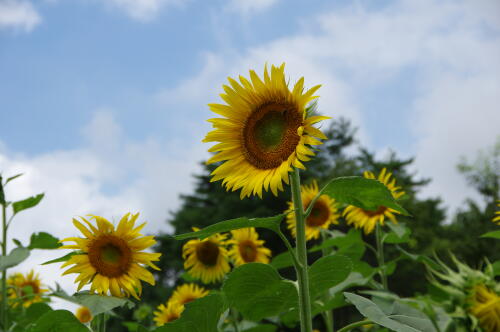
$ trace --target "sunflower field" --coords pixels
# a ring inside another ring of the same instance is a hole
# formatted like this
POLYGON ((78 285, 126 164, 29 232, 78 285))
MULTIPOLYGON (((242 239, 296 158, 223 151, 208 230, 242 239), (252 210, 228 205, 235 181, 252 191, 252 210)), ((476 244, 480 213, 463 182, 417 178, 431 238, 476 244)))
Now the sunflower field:
POLYGON ((318 101, 320 84, 307 88, 303 77, 291 84, 283 65, 266 65, 262 73, 250 69, 248 77, 229 78, 220 95, 222 102, 208 105, 215 118, 207 119, 213 128, 203 140, 212 156, 204 165, 204 173, 197 176, 195 193, 181 197, 182 206, 171 215, 169 222, 175 229, 175 234, 143 235, 145 223, 137 211, 125 212, 118 222, 111 222, 109 217, 90 214, 65 221, 74 225, 74 232, 61 240, 45 232, 35 231, 28 244, 9 237, 9 232, 18 213, 44 203, 42 193, 20 201, 10 201, 4 188, 14 185, 20 174, 1 174, 0 179, 0 203, 2 207, 2 271, 0 325, 3 331, 44 332, 48 331, 211 332, 337 331, 464 332, 469 331, 500 332, 500 141, 493 150, 490 167, 479 169, 464 160, 458 167, 485 199, 485 204, 479 205, 471 201, 447 225, 440 199, 420 199, 417 192, 430 181, 416 178, 409 168, 414 160, 398 158, 394 153, 382 161, 364 147, 351 154, 345 153, 356 141, 356 131, 345 118, 333 119, 321 115, 318 101), (60 252, 55 259, 42 263, 60 265, 62 274, 74 276, 74 290, 68 293, 56 283, 46 283, 35 267, 27 274, 16 272, 16 266, 41 249, 60 252), (79 305, 75 312, 51 308, 51 300, 56 298, 79 305))

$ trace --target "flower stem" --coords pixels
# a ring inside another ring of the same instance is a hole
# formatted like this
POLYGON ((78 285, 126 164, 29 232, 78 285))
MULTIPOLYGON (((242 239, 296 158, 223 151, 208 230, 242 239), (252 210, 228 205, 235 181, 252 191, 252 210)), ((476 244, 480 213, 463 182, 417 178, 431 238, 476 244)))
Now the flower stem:
POLYGON ((375 231, 376 233, 377 258, 380 270, 379 272, 384 290, 388 290, 387 275, 386 277, 385 268, 384 253, 383 248, 382 237, 381 226, 377 222, 375 231))
MULTIPOLYGON (((326 310, 322 315, 326 328, 326 332, 334 332, 334 322, 333 311, 331 310, 326 310)), ((331 248, 323 248, 322 251, 322 255, 323 257, 328 255, 331 254, 332 250, 331 248)), ((321 231, 321 235, 322 241, 323 242, 328 239, 328 238, 325 231, 321 231)), ((323 298, 325 302, 329 300, 330 295, 328 292, 323 298)))
POLYGON ((97 328, 98 328, 97 332, 106 332, 106 328, 107 316, 105 313, 103 313, 98 316, 98 324, 97 328))
POLYGON ((301 195, 299 170, 295 167, 290 177, 292 197, 294 205, 296 221, 296 247, 298 264, 296 264, 299 298, 301 332, 312 332, 312 320, 310 299, 308 275, 307 252, 306 244, 305 223, 304 212, 301 195))
MULTIPOLYGON (((7 269, 5 268, 2 273, 2 326, 4 331, 8 330, 7 304, 7 269)), ((5 201, 2 205, 2 255, 5 257, 7 254, 7 229, 6 206, 5 201)))
POLYGON ((351 330, 355 328, 363 325, 372 323, 372 321, 368 319, 367 320, 359 321, 348 325, 338 330, 337 332, 346 332, 351 330))

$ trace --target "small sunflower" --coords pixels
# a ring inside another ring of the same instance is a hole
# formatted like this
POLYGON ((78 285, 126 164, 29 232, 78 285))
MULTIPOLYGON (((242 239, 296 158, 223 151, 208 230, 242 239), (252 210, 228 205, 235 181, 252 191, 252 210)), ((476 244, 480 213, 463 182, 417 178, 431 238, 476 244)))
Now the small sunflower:
POLYGON ((172 302, 168 301, 167 305, 161 304, 158 306, 156 311, 154 311, 154 316, 153 320, 154 320, 157 326, 161 326, 165 324, 173 321, 179 318, 184 310, 184 306, 176 302, 172 302))
POLYGON ((471 314, 475 316, 479 321, 479 325, 487 332, 500 332, 500 296, 493 291, 490 290, 482 284, 477 284, 474 290, 471 303, 472 304, 469 310, 471 314))
POLYGON ((8 292, 8 296, 13 307, 17 307, 19 303, 22 303, 23 307, 28 308, 31 304, 43 301, 43 294, 49 290, 44 288, 43 287, 38 273, 35 274, 32 269, 28 274, 25 275, 21 273, 14 273, 8 278, 7 283, 9 287, 8 292))
MULTIPOLYGON (((336 212, 338 211, 336 205, 335 200, 327 195, 321 195, 316 201, 309 216, 307 217, 305 230, 307 240, 316 239, 320 236, 320 229, 327 229, 332 224, 338 224, 338 218, 341 216, 336 212)), ((301 191, 303 204, 303 208, 307 209, 314 198, 319 192, 318 184, 315 180, 311 185, 305 185, 301 186, 301 191)), ((287 224, 293 236, 296 237, 296 222, 293 202, 288 202, 289 208, 286 212, 287 213, 287 224)))
MULTIPOLYGON (((492 220, 492 222, 493 222, 500 226, 500 210, 499 210, 495 212, 495 216, 496 215, 492 220)), ((497 200, 497 205, 500 209, 500 200, 498 202, 497 200)))
POLYGON ((318 139, 326 139, 325 135, 312 125, 330 117, 312 116, 306 109, 306 105, 315 98, 314 93, 319 89, 320 84, 304 92, 304 78, 299 79, 290 91, 284 72, 284 63, 280 67, 272 66, 270 74, 265 66, 263 82, 254 71, 250 70, 250 81, 239 75, 240 83, 228 77, 231 86, 223 85, 224 93, 220 95, 227 104, 209 104, 211 111, 224 117, 208 120, 215 129, 207 134, 203 142, 220 142, 207 151, 216 153, 206 164, 226 161, 212 172, 212 181, 222 180, 227 189, 237 190, 241 188, 241 198, 255 194, 262 198, 262 190, 271 190, 276 197, 279 190, 283 190, 283 181, 288 184, 288 173, 295 167, 305 169, 301 161, 308 161, 315 153, 305 145, 316 145, 323 144, 318 139))
POLYGON ((204 288, 192 283, 188 283, 190 284, 185 284, 177 287, 174 291, 171 297, 168 302, 175 302, 181 304, 179 305, 184 305, 199 298, 206 296, 210 292, 204 288))
POLYGON ((216 234, 203 240, 193 239, 187 242, 183 247, 184 269, 189 270, 189 274, 193 277, 199 279, 204 283, 213 283, 221 280, 230 269, 228 258, 228 253, 225 247, 226 243, 226 235, 216 234))
POLYGON ((74 264, 74 266, 65 271, 63 275, 71 273, 80 274, 74 281, 78 283, 78 291, 86 284, 91 283, 90 291, 105 295, 109 291, 113 296, 122 297, 131 295, 138 299, 142 289, 141 280, 154 285, 155 281, 153 275, 143 265, 147 265, 155 269, 160 269, 151 262, 159 260, 161 253, 147 253, 142 251, 156 243, 153 236, 143 236, 139 233, 146 223, 134 227, 139 214, 131 215, 127 213, 120 221, 117 227, 104 218, 97 216, 92 216, 96 223, 97 227, 82 217, 88 228, 74 218, 72 223, 84 234, 84 238, 76 237, 66 238, 60 242, 72 241, 77 244, 61 246, 65 249, 74 249, 78 250, 61 268, 74 264))
POLYGON ((78 308, 75 315, 80 322, 85 324, 86 323, 90 322, 92 319, 93 317, 88 307, 83 306, 78 308))
POLYGON ((231 231, 232 239, 228 241, 228 244, 232 245, 229 251, 229 255, 236 266, 239 266, 246 263, 257 262, 267 264, 271 255, 271 252, 268 248, 264 247, 264 241, 258 239, 258 234, 254 228, 245 228, 231 231))
MULTIPOLYGON (((372 211, 350 205, 344 209, 343 215, 346 219, 348 224, 354 224, 355 228, 364 228, 365 235, 371 233, 374 229, 377 223, 384 225, 386 218, 390 219, 393 223, 397 223, 395 215, 400 213, 393 209, 381 206, 376 210, 372 211)), ((387 172, 386 168, 383 168, 378 177, 378 181, 384 184, 390 191, 394 199, 397 199, 404 195, 404 191, 399 191, 401 187, 396 186, 396 178, 391 179, 392 173, 387 172)), ((370 179, 376 179, 375 175, 372 172, 364 171, 364 177, 370 179)))

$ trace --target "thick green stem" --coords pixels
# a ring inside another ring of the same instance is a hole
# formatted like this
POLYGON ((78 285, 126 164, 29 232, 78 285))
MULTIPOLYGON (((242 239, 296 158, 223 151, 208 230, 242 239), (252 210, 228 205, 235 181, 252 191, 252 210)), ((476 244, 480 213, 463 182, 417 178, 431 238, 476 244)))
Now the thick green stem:
MULTIPOLYGON (((4 269, 2 275, 2 326, 4 331, 8 331, 8 322, 7 311, 8 307, 7 298, 7 269, 4 269)), ((5 257, 7 254, 7 227, 6 208, 6 204, 2 204, 2 232, 3 230, 2 237, 2 255, 5 257)))
POLYGON ((372 323, 372 321, 368 319, 366 320, 365 320, 353 323, 346 326, 337 331, 338 332, 346 332, 351 330, 357 327, 372 323))
POLYGON ((386 275, 385 268, 384 253, 383 249, 382 236, 381 227, 378 222, 376 225, 376 238, 377 252, 377 256, 378 264, 380 269, 379 273, 380 273, 381 280, 384 290, 388 290, 387 276, 386 275))
POLYGON ((299 170, 295 168, 290 177, 291 183, 292 198, 294 205, 296 221, 296 248, 298 263, 296 267, 298 284, 299 297, 301 332, 312 332, 312 319, 310 299, 308 275, 307 250, 306 245, 305 223, 304 212, 301 195, 300 180, 299 170))
MULTIPOLYGON (((334 332, 333 310, 326 310, 322 315, 326 328, 326 332, 334 332)), ((322 255, 323 257, 328 255, 331 254, 332 250, 331 248, 323 248, 322 251, 322 255)), ((322 242, 323 242, 328 239, 327 238, 326 233, 325 231, 321 231, 322 242)), ((324 302, 328 301, 329 299, 329 294, 326 294, 323 298, 324 302)))
POLYGON ((98 324, 98 332, 106 332, 106 328, 107 316, 105 313, 103 313, 98 316, 99 319, 98 324))

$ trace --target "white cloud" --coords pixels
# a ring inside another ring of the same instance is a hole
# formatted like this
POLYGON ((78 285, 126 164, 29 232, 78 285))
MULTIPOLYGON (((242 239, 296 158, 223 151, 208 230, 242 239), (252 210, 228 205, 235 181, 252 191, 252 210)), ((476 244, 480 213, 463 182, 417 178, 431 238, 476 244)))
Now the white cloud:
POLYGON ((247 15, 253 13, 263 11, 270 8, 280 0, 229 0, 227 8, 229 10, 238 12, 243 15, 247 15))
POLYGON ((133 19, 143 22, 147 22, 153 20, 160 12, 162 10, 170 6, 176 6, 180 5, 186 1, 183 0, 103 0, 109 3, 115 7, 123 11, 133 19))
POLYGON ((34 29, 37 25, 41 23, 42 19, 36 10, 33 6, 31 2, 27 1, 17 0, 4 0, 0 2, 0 29, 11 28, 20 30, 28 32, 34 29))

